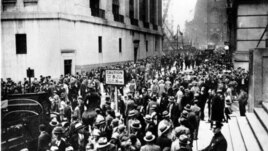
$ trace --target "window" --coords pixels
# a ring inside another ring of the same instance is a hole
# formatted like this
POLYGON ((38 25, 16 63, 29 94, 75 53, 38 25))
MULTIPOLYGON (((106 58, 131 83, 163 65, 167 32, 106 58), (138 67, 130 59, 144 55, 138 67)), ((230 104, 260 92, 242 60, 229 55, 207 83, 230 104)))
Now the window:
POLYGON ((112 10, 113 14, 114 14, 118 15, 119 13, 120 4, 119 6, 119 0, 113 0, 112 5, 112 10))
POLYGON ((129 3, 129 14, 130 18, 134 18, 134 0, 130 0, 129 3))
POLYGON ((3 0, 2 3, 5 4, 16 3, 16 0, 3 0))
POLYGON ((102 53, 102 36, 99 36, 98 39, 98 41, 99 53, 102 53))
POLYGON ((16 53, 19 54, 27 54, 27 47, 26 34, 16 34, 16 53))
POLYGON ((148 40, 146 40, 146 52, 148 52, 148 40))
POLYGON ((90 8, 93 9, 99 9, 99 0, 90 0, 90 8))
POLYGON ((119 53, 122 53, 122 40, 123 39, 119 38, 119 53))

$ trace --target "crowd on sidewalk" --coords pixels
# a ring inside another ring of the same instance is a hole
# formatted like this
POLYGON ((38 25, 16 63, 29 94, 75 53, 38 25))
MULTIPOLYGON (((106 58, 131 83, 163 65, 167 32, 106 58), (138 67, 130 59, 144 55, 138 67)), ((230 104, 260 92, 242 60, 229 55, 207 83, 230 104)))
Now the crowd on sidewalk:
POLYGON ((183 55, 179 54, 159 57, 152 57, 140 60, 135 63, 132 62, 94 69, 86 73, 81 74, 60 76, 59 80, 52 80, 50 76, 44 77, 40 75, 40 79, 35 78, 30 84, 25 78, 23 82, 14 83, 11 79, 1 80, 2 97, 7 95, 16 93, 45 92, 49 93, 50 108, 50 112, 54 113, 48 126, 43 124, 39 125, 40 135, 38 141, 38 151, 63 151, 67 150, 82 151, 114 151, 118 150, 127 151, 191 151, 193 146, 193 141, 198 139, 198 129, 200 120, 204 120, 204 110, 207 102, 208 109, 209 121, 215 134, 210 144, 205 150, 227 149, 227 143, 220 131, 223 122, 228 122, 229 116, 232 112, 231 108, 233 101, 238 101, 241 116, 245 115, 247 102, 248 80, 248 74, 243 68, 233 69, 231 62, 227 62, 223 55, 214 54, 213 56, 206 57, 183 55), (114 101, 115 87, 105 84, 105 69, 125 69, 125 76, 126 86, 118 87, 118 100, 114 101), (105 103, 100 102, 104 94, 105 103), (104 88, 104 93, 101 92, 101 83, 104 88), (114 109, 117 102, 118 110, 114 109))

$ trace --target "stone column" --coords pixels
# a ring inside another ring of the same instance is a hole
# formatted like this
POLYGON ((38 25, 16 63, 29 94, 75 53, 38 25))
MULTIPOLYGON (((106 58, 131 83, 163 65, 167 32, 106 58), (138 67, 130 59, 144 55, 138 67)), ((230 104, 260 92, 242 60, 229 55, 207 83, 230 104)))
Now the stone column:
POLYGON ((146 9, 146 13, 145 11, 146 16, 146 20, 145 18, 146 22, 150 22, 150 0, 146 0, 146 7, 145 5, 146 9))
POLYGON ((134 0, 134 17, 135 19, 139 19, 139 0, 134 0))
POLYGON ((114 18, 112 11, 112 0, 100 0, 102 1, 106 1, 105 17, 107 20, 112 20, 113 22, 114 18))
POLYGON ((121 15, 124 15, 124 20, 125 24, 130 25, 130 21, 129 14, 130 16, 129 11, 129 1, 131 0, 121 0, 123 1, 122 6, 122 7, 124 11, 125 12, 121 15))
POLYGON ((125 15, 125 0, 119 0, 119 14, 124 15, 125 15))

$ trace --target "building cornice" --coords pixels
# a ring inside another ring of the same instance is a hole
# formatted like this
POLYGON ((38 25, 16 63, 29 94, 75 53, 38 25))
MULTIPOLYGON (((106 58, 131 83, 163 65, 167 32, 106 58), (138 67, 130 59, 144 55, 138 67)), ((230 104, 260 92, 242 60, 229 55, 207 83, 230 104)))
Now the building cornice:
POLYGON ((90 16, 75 15, 64 13, 58 13, 38 12, 30 12, 32 13, 26 12, 2 12, 1 15, 1 21, 3 22, 7 21, 24 20, 63 20, 73 22, 81 22, 91 24, 95 24, 105 26, 109 26, 109 27, 122 29, 140 32, 145 33, 162 36, 163 34, 162 30, 160 27, 158 31, 150 29, 135 26, 117 22, 101 18, 90 16))

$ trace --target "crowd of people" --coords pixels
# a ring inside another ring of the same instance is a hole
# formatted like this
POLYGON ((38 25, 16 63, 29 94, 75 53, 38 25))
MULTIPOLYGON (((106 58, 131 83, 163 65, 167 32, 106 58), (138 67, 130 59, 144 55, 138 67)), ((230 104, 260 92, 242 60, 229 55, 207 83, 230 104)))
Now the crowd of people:
POLYGON ((242 68, 234 69, 231 62, 227 62, 225 56, 217 54, 209 57, 182 55, 178 54, 159 57, 152 57, 137 61, 136 63, 131 62, 93 69, 86 73, 81 74, 60 76, 59 80, 54 80, 49 76, 45 77, 41 76, 39 80, 36 77, 31 83, 26 79, 22 82, 15 83, 11 79, 1 80, 2 97, 16 93, 45 92, 49 93, 51 120, 48 125, 42 124, 39 126, 40 134, 38 141, 38 151, 63 151, 67 150, 82 151, 114 151, 118 150, 125 151, 191 151, 193 146, 193 141, 198 139, 199 121, 208 119, 215 134, 207 148, 203 149, 204 151, 219 150, 227 150, 227 143, 220 131, 224 122, 229 122, 232 111, 231 105, 238 100, 241 117, 245 115, 247 102, 248 80, 248 73, 242 68), (105 69, 124 69, 126 85, 118 88, 118 93, 115 93, 115 86, 105 84, 105 69), (206 105, 208 109, 208 118, 205 118, 205 109, 206 105), (194 61, 189 61, 189 58, 195 58, 194 61), (114 94, 118 95, 116 101, 114 94), (104 102, 101 98, 105 98, 104 102))

